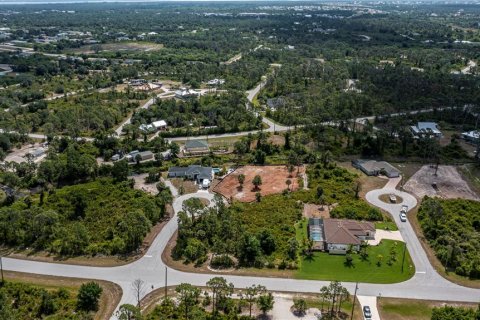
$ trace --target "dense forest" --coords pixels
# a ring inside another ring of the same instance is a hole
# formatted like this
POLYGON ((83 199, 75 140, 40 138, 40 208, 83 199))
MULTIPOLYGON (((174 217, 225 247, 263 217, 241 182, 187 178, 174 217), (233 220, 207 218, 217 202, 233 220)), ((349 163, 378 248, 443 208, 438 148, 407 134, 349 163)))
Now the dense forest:
POLYGON ((418 216, 424 235, 432 247, 435 251, 436 255, 444 266, 446 270, 452 271, 460 275, 474 279, 480 279, 480 222, 478 214, 480 211, 480 203, 475 201, 459 199, 443 200, 432 198, 425 198, 419 210, 418 216))
POLYGON ((24 248, 29 247, 35 250, 43 250, 56 254, 66 256, 105 254, 109 255, 130 253, 138 249, 152 225, 156 224, 165 214, 165 199, 149 196, 141 191, 133 190, 129 182, 125 182, 116 184, 108 179, 103 179, 93 182, 64 187, 53 191, 45 196, 41 194, 38 201, 23 201, 16 203, 9 207, 0 209, 0 242, 9 246, 24 248))

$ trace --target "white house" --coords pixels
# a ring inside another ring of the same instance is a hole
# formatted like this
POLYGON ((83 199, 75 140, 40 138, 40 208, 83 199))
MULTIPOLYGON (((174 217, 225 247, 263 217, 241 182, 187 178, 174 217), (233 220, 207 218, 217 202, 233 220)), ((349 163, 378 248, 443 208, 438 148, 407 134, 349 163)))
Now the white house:
POLYGON ((411 126, 410 128, 414 136, 418 137, 429 136, 436 137, 440 137, 443 135, 442 134, 438 127, 437 123, 433 122, 418 122, 416 126, 411 126))
POLYGON ((157 120, 159 121, 155 121, 151 124, 155 127, 156 130, 166 130, 167 126, 167 124, 165 120, 157 120))

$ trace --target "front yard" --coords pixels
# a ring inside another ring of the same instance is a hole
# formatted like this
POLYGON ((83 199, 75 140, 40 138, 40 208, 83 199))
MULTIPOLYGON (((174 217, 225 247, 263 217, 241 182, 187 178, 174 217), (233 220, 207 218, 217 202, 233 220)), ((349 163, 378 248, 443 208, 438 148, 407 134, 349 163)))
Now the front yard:
MULTIPOLYGON (((298 270, 294 276, 301 279, 316 280, 333 280, 353 282, 384 283, 393 283, 405 281, 412 277, 415 273, 415 269, 407 249, 405 253, 404 270, 401 271, 404 246, 404 242, 389 240, 382 240, 378 246, 370 246, 367 248, 368 256, 364 261, 358 253, 351 254, 352 262, 349 266, 346 262, 346 256, 342 255, 330 255, 324 252, 314 252, 311 257, 301 256, 298 270), (395 251, 394 260, 389 262, 391 255, 392 247, 395 251)), ((297 223, 297 239, 303 239, 306 235, 306 223, 303 228, 299 228, 297 223)))

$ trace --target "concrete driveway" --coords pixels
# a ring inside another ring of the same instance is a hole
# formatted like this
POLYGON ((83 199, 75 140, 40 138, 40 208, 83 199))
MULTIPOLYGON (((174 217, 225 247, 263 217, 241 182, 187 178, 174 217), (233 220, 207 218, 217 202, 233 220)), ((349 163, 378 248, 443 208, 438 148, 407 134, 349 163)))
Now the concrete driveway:
POLYGON ((357 296, 357 298, 361 306, 360 306, 362 310, 362 315, 363 313, 363 307, 365 306, 369 306, 371 310, 372 317, 367 319, 376 320, 380 320, 379 311, 378 313, 377 304, 377 297, 375 296, 357 296))

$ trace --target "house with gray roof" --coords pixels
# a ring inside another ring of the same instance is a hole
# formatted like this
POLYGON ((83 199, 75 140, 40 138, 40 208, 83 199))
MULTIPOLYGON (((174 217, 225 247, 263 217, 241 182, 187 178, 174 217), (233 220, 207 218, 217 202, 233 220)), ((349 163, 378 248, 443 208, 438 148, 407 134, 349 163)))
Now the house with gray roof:
POLYGON ((352 161, 352 166, 360 170, 369 176, 373 176, 384 175, 390 178, 395 178, 400 176, 400 171, 396 168, 387 162, 383 161, 359 159, 352 161))
POLYGON ((214 174, 212 167, 204 167, 200 165, 191 165, 187 167, 179 167, 175 166, 169 168, 168 174, 168 178, 183 178, 195 181, 198 184, 205 188, 209 187, 212 180, 213 180, 214 174))
POLYGON ((203 140, 190 140, 186 142, 184 149, 184 154, 187 155, 197 155, 209 153, 210 150, 207 141, 203 140))
POLYGON ((440 137, 443 135, 442 134, 438 127, 437 123, 433 122, 418 122, 416 126, 411 126, 410 128, 412 132, 415 137, 440 137))

